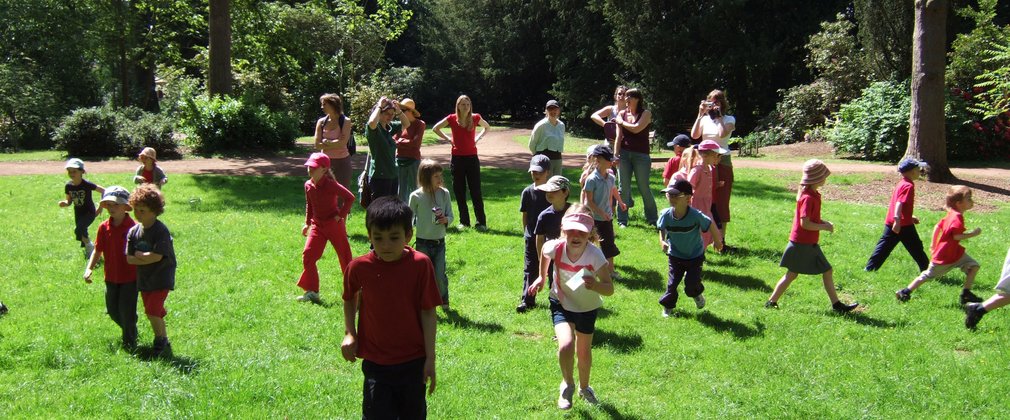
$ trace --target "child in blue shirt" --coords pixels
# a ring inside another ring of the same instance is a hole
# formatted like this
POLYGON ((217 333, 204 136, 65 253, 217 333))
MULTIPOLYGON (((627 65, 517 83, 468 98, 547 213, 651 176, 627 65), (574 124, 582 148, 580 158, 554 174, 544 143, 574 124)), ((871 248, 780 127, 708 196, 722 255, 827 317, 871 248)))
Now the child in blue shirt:
MULTIPOLYGON (((705 246, 701 234, 710 230, 713 221, 700 211, 690 206, 694 188, 688 180, 674 180, 669 186, 662 190, 671 206, 660 213, 657 223, 661 245, 669 260, 668 281, 666 293, 658 300, 663 308, 662 316, 669 317, 676 306, 678 298, 677 289, 681 281, 685 280, 685 294, 694 299, 698 309, 704 308, 706 302, 703 295, 704 287, 701 281, 701 272, 705 257, 705 246)), ((716 250, 721 250, 723 243, 718 229, 711 229, 716 250)))

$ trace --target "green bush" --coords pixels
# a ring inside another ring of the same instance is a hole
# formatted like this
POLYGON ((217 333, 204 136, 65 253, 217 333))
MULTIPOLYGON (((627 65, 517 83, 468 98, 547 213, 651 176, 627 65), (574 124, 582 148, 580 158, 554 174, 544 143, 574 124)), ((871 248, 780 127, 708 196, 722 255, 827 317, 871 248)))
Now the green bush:
POLYGON ((114 110, 104 107, 78 108, 63 119, 62 123, 55 130, 54 139, 57 149, 66 151, 69 156, 80 157, 108 157, 119 156, 123 154, 124 146, 128 141, 119 133, 120 118, 114 110))
POLYGON ((842 106, 834 122, 829 123, 827 139, 838 151, 861 156, 866 159, 895 161, 902 156, 907 145, 909 128, 910 102, 909 85, 904 82, 883 81, 873 83, 863 91, 860 97, 842 106))
POLYGON ((159 159, 173 159, 180 158, 181 154, 178 149, 178 143, 174 137, 174 125, 171 119, 161 114, 142 113, 134 119, 122 118, 120 133, 124 141, 122 155, 129 157, 134 157, 145 147, 151 147, 156 150, 159 159))
POLYGON ((293 148, 298 134, 298 121, 287 113, 281 112, 271 112, 266 106, 245 104, 240 100, 228 98, 200 96, 189 100, 180 115, 180 123, 190 135, 190 142, 195 151, 201 153, 209 153, 229 151, 274 151, 293 148))

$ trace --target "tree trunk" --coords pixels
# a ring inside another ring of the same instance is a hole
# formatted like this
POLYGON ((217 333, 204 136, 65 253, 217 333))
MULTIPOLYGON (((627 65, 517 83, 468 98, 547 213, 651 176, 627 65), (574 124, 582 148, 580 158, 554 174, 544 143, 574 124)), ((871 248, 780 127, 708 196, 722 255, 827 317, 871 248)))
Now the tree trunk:
POLYGON ((947 160, 944 110, 945 100, 944 89, 946 25, 948 0, 915 0, 915 25, 913 35, 910 130, 906 156, 924 160, 929 164, 927 179, 932 182, 946 182, 954 179, 947 160))
POLYGON ((230 23, 229 0, 209 0, 209 58, 210 62, 207 87, 210 95, 227 95, 232 92, 231 55, 231 32, 230 23))

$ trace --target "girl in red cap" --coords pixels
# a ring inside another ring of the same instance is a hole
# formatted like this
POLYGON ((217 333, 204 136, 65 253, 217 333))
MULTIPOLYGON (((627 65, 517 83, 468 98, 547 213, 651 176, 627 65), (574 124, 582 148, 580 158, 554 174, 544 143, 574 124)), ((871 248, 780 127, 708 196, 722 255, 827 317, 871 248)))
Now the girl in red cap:
POLYGON ((342 273, 353 258, 348 240, 346 228, 346 217, 350 212, 355 197, 350 191, 338 182, 330 169, 330 159, 326 154, 317 152, 312 154, 305 163, 310 179, 305 182, 306 208, 306 216, 302 231, 303 236, 308 236, 303 253, 303 271, 297 284, 306 292, 296 300, 303 302, 321 303, 319 295, 319 277, 316 264, 323 254, 327 241, 332 244, 337 253, 342 273))

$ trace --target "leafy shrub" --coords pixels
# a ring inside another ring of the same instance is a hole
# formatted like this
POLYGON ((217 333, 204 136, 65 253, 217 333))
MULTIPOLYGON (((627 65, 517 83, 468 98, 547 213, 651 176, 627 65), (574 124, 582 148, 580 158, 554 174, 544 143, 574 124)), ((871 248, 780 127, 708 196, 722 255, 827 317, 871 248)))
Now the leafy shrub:
POLYGON ((80 157, 110 157, 122 155, 126 141, 119 133, 120 118, 113 109, 103 107, 78 108, 68 115, 55 130, 54 139, 57 148, 66 151, 69 156, 80 157))
POLYGON ((911 104, 908 84, 890 81, 873 83, 863 91, 860 97, 842 106, 835 121, 829 124, 830 129, 827 133, 827 138, 837 151, 858 155, 871 160, 896 160, 902 156, 907 145, 911 104))
POLYGON ((271 112, 266 106, 245 104, 239 100, 230 98, 200 96, 188 100, 180 119, 182 126, 191 135, 190 140, 195 151, 202 153, 209 153, 227 151, 273 151, 292 148, 298 132, 298 121, 287 113, 281 112, 271 112))
POLYGON ((122 155, 129 157, 134 157, 145 147, 152 147, 157 151, 159 159, 169 159, 180 158, 181 154, 178 149, 178 143, 174 136, 174 125, 171 119, 161 114, 142 113, 133 120, 124 118, 120 119, 121 126, 120 133, 124 141, 122 155))

